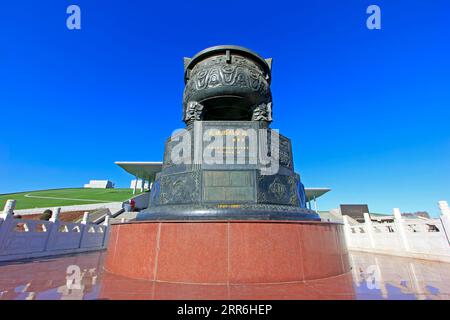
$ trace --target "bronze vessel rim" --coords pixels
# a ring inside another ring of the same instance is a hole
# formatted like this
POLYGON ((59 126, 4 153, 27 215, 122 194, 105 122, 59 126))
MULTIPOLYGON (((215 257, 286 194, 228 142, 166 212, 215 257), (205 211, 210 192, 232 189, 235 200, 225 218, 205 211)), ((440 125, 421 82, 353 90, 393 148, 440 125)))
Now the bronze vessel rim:
POLYGON ((231 45, 219 45, 217 46, 210 47, 201 51, 194 55, 189 63, 186 67, 184 77, 185 82, 189 81, 188 80, 188 71, 193 69, 194 66, 199 62, 211 56, 217 55, 222 52, 225 54, 228 49, 232 53, 237 53, 253 60, 259 64, 263 69, 270 79, 271 73, 270 67, 265 59, 255 52, 254 51, 241 46, 231 45))

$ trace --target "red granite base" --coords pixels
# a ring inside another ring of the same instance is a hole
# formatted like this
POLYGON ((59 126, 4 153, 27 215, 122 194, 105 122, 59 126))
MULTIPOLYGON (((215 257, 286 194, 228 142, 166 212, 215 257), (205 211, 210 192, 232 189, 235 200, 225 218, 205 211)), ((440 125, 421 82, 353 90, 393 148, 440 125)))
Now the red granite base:
POLYGON ((114 274, 131 278, 163 282, 198 284, 268 284, 312 280, 341 275, 350 271, 342 224, 318 222, 265 221, 143 221, 118 224, 112 226, 105 265, 106 270, 114 274))

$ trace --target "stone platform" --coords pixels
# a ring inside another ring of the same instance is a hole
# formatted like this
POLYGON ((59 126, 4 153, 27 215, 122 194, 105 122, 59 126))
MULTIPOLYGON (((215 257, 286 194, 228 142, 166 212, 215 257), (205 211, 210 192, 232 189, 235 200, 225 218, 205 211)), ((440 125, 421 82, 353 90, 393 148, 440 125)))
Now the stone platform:
POLYGON ((112 225, 111 234, 105 265, 105 270, 111 273, 129 278, 161 282, 192 284, 272 284, 322 279, 341 275, 350 271, 350 267, 342 224, 308 221, 248 221, 137 221, 112 225))
POLYGON ((0 263, 0 300, 47 300, 51 299, 118 300, 130 299, 149 300, 229 300, 311 300, 342 300, 346 299, 369 300, 387 299, 392 300, 450 300, 450 264, 431 261, 365 253, 350 250, 349 254, 352 271, 339 276, 316 280, 269 284, 227 284, 219 285, 174 283, 133 279, 112 274, 104 270, 104 261, 107 253, 103 251, 17 262, 0 263), (67 279, 78 266, 80 273, 80 286, 76 287, 67 279), (380 276, 374 278, 378 271, 380 276))

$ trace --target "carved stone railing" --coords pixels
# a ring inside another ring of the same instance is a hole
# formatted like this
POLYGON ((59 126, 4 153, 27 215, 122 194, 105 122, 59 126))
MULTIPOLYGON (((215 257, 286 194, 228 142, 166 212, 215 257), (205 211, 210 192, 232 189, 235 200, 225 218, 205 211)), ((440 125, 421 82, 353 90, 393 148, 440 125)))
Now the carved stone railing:
POLYGON ((347 245, 350 250, 362 251, 394 255, 447 262, 450 262, 450 222, 449 224, 450 213, 447 202, 440 200, 439 205, 441 212, 440 219, 413 220, 404 218, 397 207, 393 210, 394 218, 394 223, 383 223, 373 222, 367 213, 364 214, 364 223, 350 223, 348 217, 344 215, 344 229, 347 245))
POLYGON ((105 249, 107 244, 109 233, 109 216, 106 217, 105 222, 101 225, 93 224, 88 222, 88 215, 86 212, 81 223, 63 222, 59 220, 60 208, 56 209, 49 221, 20 219, 14 218, 13 213, 15 205, 15 200, 7 200, 4 211, 0 215, 0 261, 9 261, 39 257, 82 252, 105 249))

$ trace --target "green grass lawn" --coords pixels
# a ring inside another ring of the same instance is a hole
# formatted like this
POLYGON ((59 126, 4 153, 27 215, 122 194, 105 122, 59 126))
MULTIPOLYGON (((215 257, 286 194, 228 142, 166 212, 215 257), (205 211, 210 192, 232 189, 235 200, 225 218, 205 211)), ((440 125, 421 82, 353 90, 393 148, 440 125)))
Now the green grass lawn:
POLYGON ((75 205, 88 204, 92 204, 106 202, 126 201, 133 196, 133 189, 94 189, 75 188, 71 189, 65 189, 47 190, 27 192, 11 194, 0 194, 0 211, 2 211, 7 200, 12 199, 16 200, 16 209, 23 209, 40 208, 75 205), (68 199, 64 199, 32 198, 35 197, 43 197, 66 198, 68 199))

